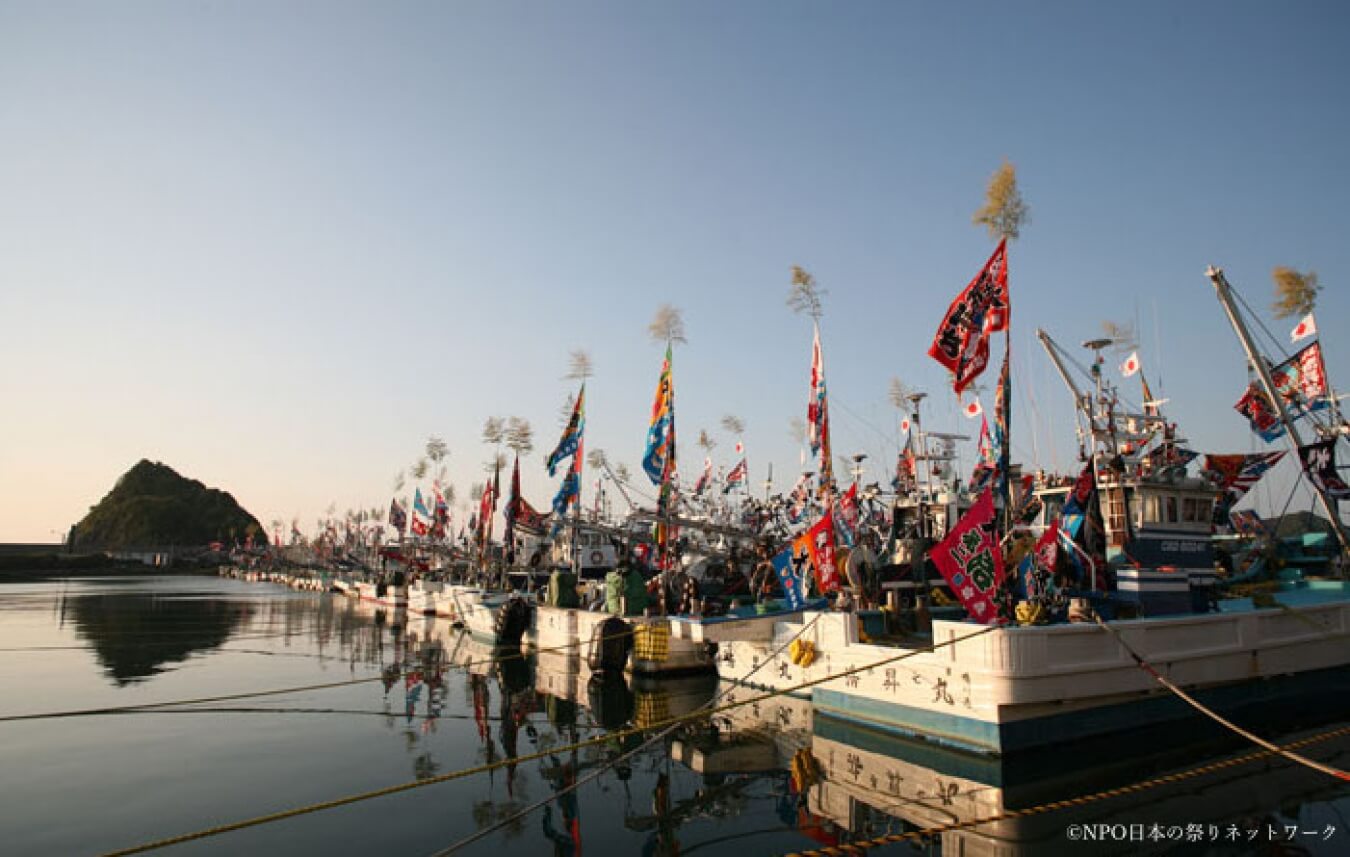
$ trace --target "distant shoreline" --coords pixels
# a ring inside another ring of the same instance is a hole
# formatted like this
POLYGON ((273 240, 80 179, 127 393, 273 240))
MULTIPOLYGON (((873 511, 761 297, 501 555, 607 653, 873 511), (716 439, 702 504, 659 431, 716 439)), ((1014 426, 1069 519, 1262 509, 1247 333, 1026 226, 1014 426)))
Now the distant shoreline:
POLYGON ((188 574, 214 574, 216 570, 192 566, 157 568, 138 562, 116 559, 103 554, 73 554, 40 553, 0 556, 0 582, 7 582, 77 576, 171 575, 188 574))

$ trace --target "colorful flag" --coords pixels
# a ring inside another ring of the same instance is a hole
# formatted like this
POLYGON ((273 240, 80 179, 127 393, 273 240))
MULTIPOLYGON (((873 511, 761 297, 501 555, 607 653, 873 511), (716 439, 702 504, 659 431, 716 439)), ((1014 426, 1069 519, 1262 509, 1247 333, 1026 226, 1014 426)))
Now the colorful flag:
POLYGON ((991 439, 987 419, 982 419, 981 428, 977 444, 977 459, 969 483, 970 490, 974 492, 980 491, 987 487, 992 487, 998 468, 998 459, 995 454, 991 439))
POLYGON ((575 465, 565 476, 552 502, 552 508, 554 515, 553 531, 556 535, 565 521, 569 507, 578 502, 580 489, 580 471, 575 465))
POLYGON ((693 490, 695 495, 700 495, 708 486, 710 482, 712 474, 712 459, 709 457, 705 457, 705 461, 704 470, 696 482, 693 490))
POLYGON ((434 519, 438 525, 443 527, 449 523, 450 517, 450 510, 447 502, 438 485, 433 486, 434 504, 434 519))
POLYGON ((411 527, 410 527, 412 534, 420 536, 425 536, 428 532, 427 524, 422 521, 415 513, 411 521, 411 527))
POLYGON ((995 395, 995 417, 993 429, 992 442, 997 451, 997 468, 995 476, 995 489, 1004 498, 1006 509, 1009 496, 1007 478, 1010 468, 1010 453, 1009 432, 1011 417, 1010 354, 1005 353, 998 386, 995 395))
POLYGON ((1297 352, 1293 357, 1273 369, 1270 374, 1276 391, 1287 407, 1298 416, 1310 411, 1320 410, 1329 406, 1330 401, 1320 343, 1313 343, 1297 352))
POLYGON ((1220 494, 1214 513, 1214 521, 1221 523, 1227 522, 1231 508, 1287 453, 1279 452, 1248 454, 1206 455, 1201 469, 1210 472, 1220 494))
POLYGON ((897 459, 896 474, 892 487, 899 493, 906 493, 913 490, 917 485, 917 459, 913 446, 913 436, 909 435, 904 447, 897 459))
POLYGON ((396 499, 391 502, 391 507, 389 513, 389 522, 391 527, 402 536, 407 524, 407 520, 406 511, 396 499))
POLYGON ((1160 412, 1160 404, 1154 397, 1146 381, 1146 377, 1140 374, 1143 400, 1143 408, 1145 416, 1159 416, 1160 412))
POLYGON ((1285 434, 1285 429, 1268 397, 1254 381, 1248 387, 1241 398, 1233 408, 1248 419, 1252 430, 1266 442, 1272 442, 1285 434))
POLYGON ((668 344, 655 393, 642 467, 654 485, 662 485, 675 468, 675 433, 672 364, 672 347, 668 344))
POLYGON ((1350 488, 1340 476, 1335 463, 1335 438, 1298 447, 1303 470, 1315 486, 1330 498, 1336 500, 1350 499, 1350 488))
POLYGON ((1303 339, 1316 334, 1317 330, 1313 313, 1309 313, 1301 320, 1291 332, 1291 343, 1297 343, 1303 339))
POLYGON ((837 590, 840 585, 838 570, 835 564, 835 547, 832 511, 828 507, 821 519, 806 532, 793 541, 793 554, 799 556, 805 552, 813 568, 818 592, 824 594, 837 590))
POLYGON ((420 492, 420 488, 415 490, 413 505, 414 519, 419 515, 428 521, 432 519, 433 515, 425 504, 424 500, 420 492))
POLYGON ((840 498, 838 504, 834 506, 834 526, 837 540, 850 548, 854 546, 860 518, 860 512, 857 498, 858 486, 855 481, 840 498))
POLYGON ((743 458, 728 474, 725 482, 724 493, 728 493, 736 485, 742 484, 746 481, 748 468, 746 460, 743 458))
POLYGON ((819 330, 817 326, 814 332, 810 395, 807 412, 807 424, 808 440, 812 454, 819 454, 821 463, 820 482, 822 486, 830 484, 833 479, 827 392, 823 364, 823 354, 820 342, 819 330))
POLYGON ((1141 365, 1136 351, 1131 353, 1129 357, 1120 365, 1120 371, 1124 377, 1130 377, 1136 374, 1140 371, 1141 365))
POLYGON ((505 544, 509 547, 514 546, 515 529, 521 497, 519 453, 515 458, 510 486, 510 492, 504 513, 505 524, 504 539, 505 544))
POLYGON ((805 603, 805 567, 810 558, 805 554, 794 563, 793 549, 789 547, 773 557, 772 564, 784 591, 790 611, 801 610, 805 603))
POLYGON ((570 456, 579 455, 578 450, 583 436, 585 424, 585 386, 584 381, 574 403, 571 415, 556 448, 546 459, 546 464, 550 478, 555 478, 557 465, 570 456))
POLYGON ((954 391, 959 395, 985 370, 989 357, 989 333, 1007 329, 1010 310, 1005 239, 998 246, 984 267, 950 306, 927 353, 954 374, 954 391))
POLYGON ((993 533, 994 506, 992 492, 986 489, 978 500, 946 537, 933 548, 930 555, 946 581, 973 619, 985 624, 997 621, 999 613, 996 594, 1004 575, 1002 555, 993 533))
POLYGON ((1059 530, 1058 520, 1053 520, 1037 541, 1033 549, 1027 553, 1018 566, 1019 588, 1022 595, 1027 598, 1037 598, 1045 595, 1051 587, 1057 563, 1059 530))

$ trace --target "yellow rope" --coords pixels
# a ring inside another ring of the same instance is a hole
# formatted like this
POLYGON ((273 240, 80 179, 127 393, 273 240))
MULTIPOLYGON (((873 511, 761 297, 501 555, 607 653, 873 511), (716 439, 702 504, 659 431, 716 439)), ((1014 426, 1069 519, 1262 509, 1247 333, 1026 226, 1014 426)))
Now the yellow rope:
POLYGON ((511 765, 518 765, 554 755, 621 740, 650 730, 707 717, 797 691, 959 643, 997 630, 999 626, 988 626, 978 631, 919 649, 907 650, 901 654, 776 691, 772 691, 714 708, 707 708, 649 723, 644 729, 635 727, 608 733, 598 737, 521 756, 504 759, 465 769, 324 802, 313 804, 176 836, 108 853, 104 857, 124 857, 286 819, 463 778, 511 765))
POLYGON ((1007 819, 1031 816, 1084 805, 1115 797, 1136 793, 1155 787, 1184 781, 1213 772, 1238 766, 1279 754, 1278 750, 1300 748, 1350 734, 1350 725, 1293 742, 1276 751, 1262 750, 1115 788, 1017 810, 1008 810, 1000 814, 950 823, 920 830, 885 835, 824 848, 788 853, 783 857, 835 857, 839 855, 858 855, 877 847, 912 840, 925 840, 942 833, 971 828, 1007 819))
POLYGON ((1189 695, 1161 674, 1129 645, 1119 631, 1094 614, 1095 621, 1112 635, 1141 668, 1169 691, 1197 710, 1233 732, 1273 753, 1277 753, 1287 759, 1343 781, 1350 782, 1350 774, 1332 766, 1323 764, 1283 749, 1231 722, 1189 695))

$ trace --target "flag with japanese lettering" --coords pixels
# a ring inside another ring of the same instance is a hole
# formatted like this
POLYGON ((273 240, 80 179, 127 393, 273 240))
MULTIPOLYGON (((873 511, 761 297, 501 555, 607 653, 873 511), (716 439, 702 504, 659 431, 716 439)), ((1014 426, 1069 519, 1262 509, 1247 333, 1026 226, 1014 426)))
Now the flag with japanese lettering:
POLYGON ((1285 429, 1268 397, 1254 381, 1248 387, 1241 398, 1234 407, 1237 411, 1248 419, 1251 429, 1266 442, 1272 442, 1285 434, 1285 429))
POLYGON ((789 547, 773 557, 772 564, 784 592, 790 610, 800 610, 805 604, 805 593, 806 570, 809 566, 809 555, 803 553, 801 557, 794 558, 793 548, 789 547))
POLYGON ((950 306, 927 353, 953 373, 953 390, 959 395, 985 370, 989 359, 989 333, 1007 329, 1010 309, 1005 238, 998 246, 984 267, 950 306))
POLYGON ((1330 498, 1337 500, 1350 499, 1350 488, 1339 474, 1335 460, 1335 438, 1298 447, 1303 468, 1311 482, 1330 498))
POLYGON ((993 532, 994 508, 992 492, 988 488, 946 537, 933 548, 930 555, 938 569, 971 618, 985 624, 998 621, 997 592, 1004 575, 1002 554, 993 532))
POLYGON ((1266 530, 1264 523, 1255 511, 1249 510, 1234 511, 1230 513, 1230 520, 1234 531, 1239 534, 1255 536, 1265 534, 1266 530))
POLYGON ((813 569, 818 592, 824 594, 837 590, 840 585, 838 570, 835 563, 835 546, 832 510, 828 506, 822 518, 803 534, 793 541, 793 554, 798 555, 805 551, 813 569))
POLYGON ((1298 416, 1329 407, 1330 400, 1320 343, 1315 342, 1302 349, 1289 359, 1272 369, 1271 378, 1277 393, 1287 407, 1298 416))

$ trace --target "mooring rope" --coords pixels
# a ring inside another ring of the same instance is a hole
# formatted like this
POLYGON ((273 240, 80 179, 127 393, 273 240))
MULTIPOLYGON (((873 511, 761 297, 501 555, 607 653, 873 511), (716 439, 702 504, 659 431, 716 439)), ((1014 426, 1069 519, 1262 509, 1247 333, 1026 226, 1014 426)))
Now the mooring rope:
POLYGON ((1287 759, 1341 780, 1350 782, 1350 773, 1315 761, 1286 750, 1229 721, 1188 694, 1160 673, 1131 646, 1121 633, 1094 613, 1096 623, 1109 632, 1133 659, 1139 667, 1155 679, 1162 686, 1195 709, 1231 731, 1260 746, 1287 759))
POLYGON ((108 853, 104 857, 123 857, 262 825, 299 816, 451 781, 513 765, 517 765, 560 753, 583 749, 687 721, 699 719, 802 690, 970 640, 1000 629, 992 624, 970 634, 911 650, 867 664, 713 708, 658 720, 643 727, 632 727, 568 745, 555 747, 539 752, 496 761, 473 767, 344 797, 290 809, 175 836, 108 853))
POLYGON ((1203 775, 1249 763, 1335 738, 1350 735, 1350 725, 1301 739, 1274 750, 1262 750, 1118 787, 1022 809, 1007 810, 999 814, 949 823, 902 833, 894 833, 823 848, 790 852, 782 857, 841 857, 845 855, 858 855, 875 848, 901 842, 926 840, 943 833, 971 828, 1008 819, 1032 816, 1085 805, 1115 797, 1137 793, 1160 786, 1186 781, 1203 775))

